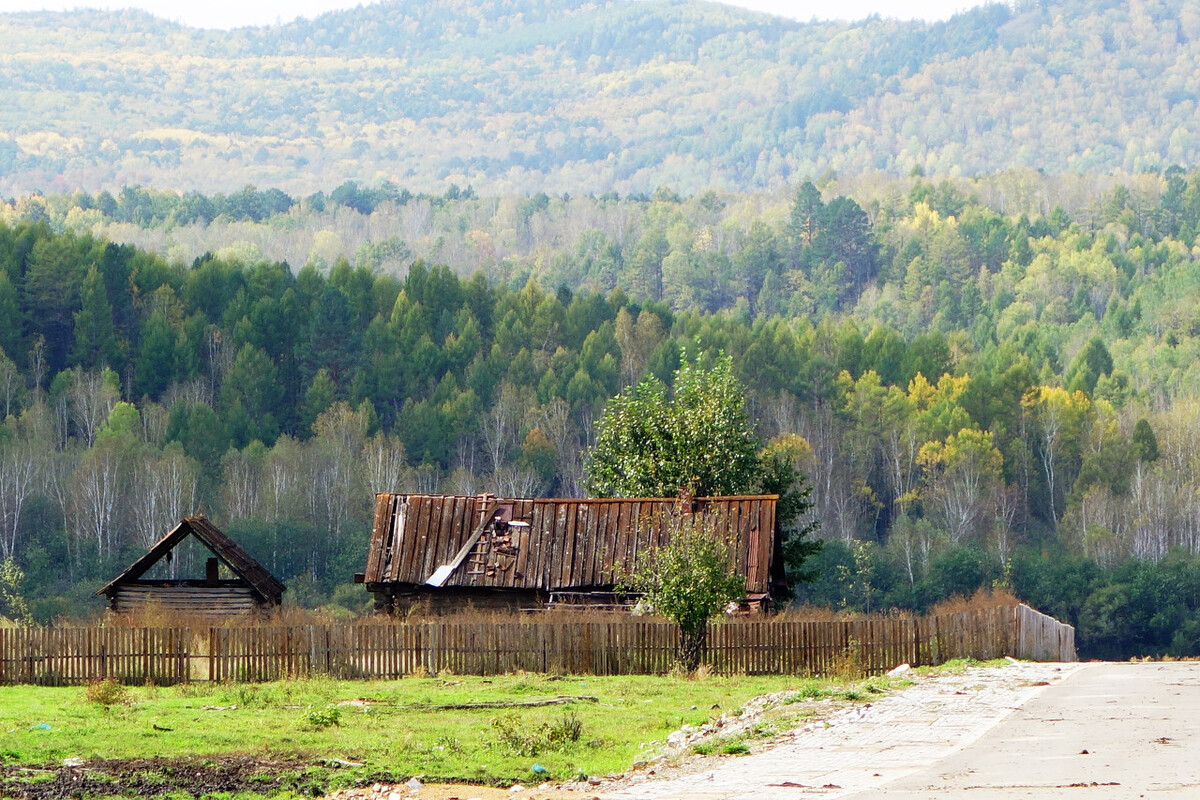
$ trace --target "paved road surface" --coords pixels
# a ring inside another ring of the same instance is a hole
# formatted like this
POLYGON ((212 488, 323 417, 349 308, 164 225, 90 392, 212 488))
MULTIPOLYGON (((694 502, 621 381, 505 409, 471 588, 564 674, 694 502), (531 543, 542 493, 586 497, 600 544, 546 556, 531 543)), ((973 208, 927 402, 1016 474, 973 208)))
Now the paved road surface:
POLYGON ((713 769, 670 780, 642 782, 605 796, 614 800, 741 800, 823 798, 854 800, 991 800, 1002 798, 1121 800, 1125 798, 1200 798, 1200 663, 1064 665, 1020 664, 928 680, 868 707, 848 710, 824 724, 799 731, 779 746, 757 755, 719 761, 713 769))
POLYGON ((856 799, 915 800, 1025 798, 1200 798, 1200 663, 1091 664, 1070 679, 1035 696, 972 745, 922 771, 878 789, 847 795, 856 799))

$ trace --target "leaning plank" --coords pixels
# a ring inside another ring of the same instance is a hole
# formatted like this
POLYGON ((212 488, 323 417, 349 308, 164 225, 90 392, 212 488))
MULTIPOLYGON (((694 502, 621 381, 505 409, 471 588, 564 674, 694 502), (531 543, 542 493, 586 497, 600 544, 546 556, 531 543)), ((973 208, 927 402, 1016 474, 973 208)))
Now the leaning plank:
POLYGON ((492 502, 486 508, 481 521, 463 546, 450 563, 441 566, 426 580, 426 584, 433 586, 442 586, 445 582, 458 568, 468 555, 492 521, 498 507, 497 502, 492 502))

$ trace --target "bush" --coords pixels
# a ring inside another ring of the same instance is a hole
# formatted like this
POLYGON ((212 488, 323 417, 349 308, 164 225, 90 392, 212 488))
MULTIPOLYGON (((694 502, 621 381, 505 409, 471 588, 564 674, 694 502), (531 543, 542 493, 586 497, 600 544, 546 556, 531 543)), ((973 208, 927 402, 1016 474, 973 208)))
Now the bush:
POLYGON ((85 697, 88 702, 100 705, 106 708, 115 705, 127 705, 130 701, 127 688, 112 678, 92 681, 85 686, 85 697))
POLYGON ((568 713, 555 723, 544 723, 540 726, 530 729, 528 725, 515 714, 495 718, 490 722, 496 733, 498 746, 514 755, 529 757, 535 756, 547 750, 555 750, 560 751, 568 749, 580 740, 583 730, 583 724, 574 713, 568 713))

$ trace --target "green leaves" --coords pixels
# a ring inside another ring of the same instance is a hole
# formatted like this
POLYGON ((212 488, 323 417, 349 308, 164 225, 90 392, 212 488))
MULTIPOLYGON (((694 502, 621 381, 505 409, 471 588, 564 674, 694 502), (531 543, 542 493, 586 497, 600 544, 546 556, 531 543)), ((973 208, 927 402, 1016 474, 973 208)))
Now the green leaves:
POLYGON ((758 478, 757 440, 745 408, 743 389, 733 375, 731 358, 721 357, 710 370, 695 363, 685 363, 675 372, 673 393, 658 379, 651 376, 611 400, 598 424, 596 446, 591 450, 588 466, 588 488, 598 496, 635 496, 668 497, 687 491, 696 496, 716 496, 752 492, 758 478))
POLYGON ((679 627, 683 637, 681 660, 688 670, 696 669, 704 651, 707 623, 729 604, 744 599, 747 580, 736 568, 733 544, 721 534, 728 527, 715 515, 694 515, 683 512, 666 520, 656 520, 652 525, 665 527, 669 532, 669 540, 643 555, 628 573, 623 585, 626 590, 642 594, 646 604, 679 627))

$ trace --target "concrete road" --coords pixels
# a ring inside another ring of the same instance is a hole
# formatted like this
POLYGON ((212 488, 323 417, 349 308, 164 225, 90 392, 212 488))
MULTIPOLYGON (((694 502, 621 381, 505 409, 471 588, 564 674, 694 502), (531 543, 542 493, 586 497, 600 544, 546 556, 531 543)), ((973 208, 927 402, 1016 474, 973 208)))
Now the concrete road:
POLYGON ((836 715, 827 725, 805 727, 771 750, 735 759, 713 760, 694 773, 665 780, 637 781, 604 795, 615 800, 667 799, 720 800, 839 798, 858 800, 967 800, 1079 798, 1113 800, 1128 798, 1200 798, 1200 663, 1065 665, 1020 664, 928 679, 885 700, 836 715))
POLYGON ((1094 664, 1034 697, 968 747, 908 777, 874 789, 846 795, 856 799, 914 800, 1020 798, 1200 798, 1200 663, 1094 664))

